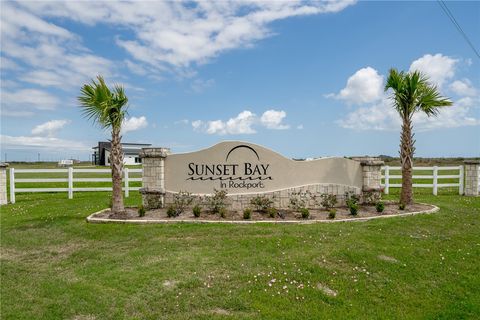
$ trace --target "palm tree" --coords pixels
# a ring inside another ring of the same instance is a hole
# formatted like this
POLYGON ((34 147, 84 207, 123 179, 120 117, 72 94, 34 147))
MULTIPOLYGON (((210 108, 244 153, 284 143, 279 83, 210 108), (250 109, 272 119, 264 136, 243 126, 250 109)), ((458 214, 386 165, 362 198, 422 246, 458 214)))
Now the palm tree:
POLYGON ((438 115, 439 108, 452 105, 452 102, 447 98, 441 96, 436 86, 429 83, 429 79, 424 75, 417 71, 405 73, 406 72, 399 72, 395 69, 391 69, 385 87, 385 92, 389 89, 393 90, 391 97, 393 101, 393 105, 399 114, 402 120, 402 127, 400 147, 400 157, 402 169, 402 186, 400 200, 401 204, 407 205, 413 203, 412 180, 413 157, 415 150, 414 143, 415 143, 413 130, 412 117, 417 112, 424 112, 428 117, 438 115))
POLYGON ((125 94, 124 88, 119 85, 114 85, 113 91, 107 86, 102 76, 97 76, 98 83, 93 79, 91 84, 84 84, 81 89, 81 95, 77 98, 83 111, 84 116, 104 129, 111 129, 111 150, 109 160, 112 173, 112 214, 120 216, 125 213, 122 190, 123 153, 121 143, 121 126, 127 112, 127 107, 128 99, 125 94))

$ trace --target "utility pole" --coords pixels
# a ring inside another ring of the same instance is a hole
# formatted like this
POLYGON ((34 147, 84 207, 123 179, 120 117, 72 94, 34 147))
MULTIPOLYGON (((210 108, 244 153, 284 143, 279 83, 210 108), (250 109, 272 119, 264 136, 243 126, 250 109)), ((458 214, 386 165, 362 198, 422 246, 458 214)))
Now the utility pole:
POLYGON ((38 153, 38 162, 40 162, 40 153, 38 153))

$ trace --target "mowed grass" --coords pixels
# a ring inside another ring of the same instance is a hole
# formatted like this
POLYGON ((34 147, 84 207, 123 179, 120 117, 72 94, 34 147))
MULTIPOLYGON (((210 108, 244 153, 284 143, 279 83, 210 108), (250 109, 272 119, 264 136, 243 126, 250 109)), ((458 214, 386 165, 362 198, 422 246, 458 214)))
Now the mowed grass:
MULTIPOLYGON (((1 319, 325 319, 472 319, 480 317, 480 199, 457 196, 453 193, 434 197, 426 190, 416 190, 416 200, 437 204, 442 211, 432 214, 359 222, 305 225, 203 225, 187 224, 165 225, 115 225, 87 224, 84 217, 106 207, 109 202, 109 193, 75 193, 73 200, 68 200, 66 194, 18 194, 16 204, 1 207, 1 319)), ((136 205, 141 202, 138 192, 131 192, 126 205, 136 205)))

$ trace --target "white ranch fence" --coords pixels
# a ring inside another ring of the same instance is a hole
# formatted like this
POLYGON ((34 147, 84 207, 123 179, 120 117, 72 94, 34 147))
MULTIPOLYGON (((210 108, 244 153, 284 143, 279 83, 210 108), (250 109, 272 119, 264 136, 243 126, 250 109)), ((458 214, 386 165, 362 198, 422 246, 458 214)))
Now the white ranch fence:
MULTIPOLYGON (((451 187, 458 187, 459 194, 462 195, 464 191, 464 166, 445 166, 443 167, 434 166, 430 167, 413 167, 413 188, 433 188, 433 195, 437 195, 438 191, 438 188, 451 187), (415 179, 431 179, 433 183, 415 183, 415 179), (439 183, 444 179, 457 179, 457 182, 453 183, 439 183), (458 171, 458 174, 439 174, 440 171, 458 171), (415 174, 415 171, 431 171, 432 174, 427 175, 421 174, 415 174)), ((382 179, 384 179, 383 187, 384 185, 384 193, 389 195, 389 188, 401 188, 401 183, 390 183, 390 180, 401 180, 401 167, 385 166, 382 169, 382 179), (399 174, 392 175, 390 171, 398 171, 399 174)))
MULTIPOLYGON (((89 177, 78 178, 73 177, 75 173, 80 173, 103 174, 111 173, 111 169, 82 169, 69 167, 71 168, 65 169, 20 169, 10 168, 10 199, 11 203, 15 203, 15 194, 18 193, 45 192, 68 192, 68 198, 72 200, 74 192, 103 191, 112 191, 112 187, 74 187, 74 182, 110 182, 112 181, 111 177, 107 178, 89 177), (68 187, 54 188, 17 188, 15 183, 51 183, 68 182, 68 187), (15 173, 65 173, 67 177, 61 178, 16 178, 15 173)), ((129 197, 129 191, 138 190, 141 188, 129 186, 130 182, 142 181, 142 178, 130 178, 129 173, 142 173, 142 169, 134 169, 124 168, 123 173, 123 180, 125 197, 129 197)))
MULTIPOLYGON (((68 198, 72 200, 74 192, 87 191, 111 191, 112 187, 74 187, 74 182, 110 182, 112 178, 75 178, 74 173, 90 173, 95 174, 104 173, 102 174, 111 173, 111 169, 79 169, 70 167, 65 169, 18 169, 10 168, 10 197, 11 203, 15 203, 15 193, 43 192, 68 192, 68 198), (68 187, 56 188, 17 188, 15 183, 50 183, 53 182, 68 182, 68 187), (16 178, 14 173, 65 173, 67 177, 61 178, 16 178)), ((464 166, 448 166, 442 167, 434 166, 432 167, 413 167, 414 174, 412 180, 421 179, 431 179, 433 183, 413 183, 413 187, 418 188, 433 188, 433 195, 437 195, 438 188, 451 187, 458 187, 459 194, 463 194, 464 190, 464 166), (433 174, 425 175, 415 175, 415 171, 431 171, 433 174), (457 179, 456 183, 439 183, 444 179, 457 179), (458 174, 439 174, 440 171, 458 171, 458 174)), ((382 166, 382 177, 385 194, 389 194, 390 188, 401 188, 401 183, 391 183, 391 180, 401 181, 401 167, 387 166, 382 166), (400 174, 391 174, 392 171, 396 171, 400 174)), ((142 181, 142 178, 130 178, 129 173, 141 173, 143 169, 136 169, 124 168, 123 178, 125 197, 129 197, 129 191, 139 190, 141 187, 133 187, 128 184, 134 182, 142 181)))

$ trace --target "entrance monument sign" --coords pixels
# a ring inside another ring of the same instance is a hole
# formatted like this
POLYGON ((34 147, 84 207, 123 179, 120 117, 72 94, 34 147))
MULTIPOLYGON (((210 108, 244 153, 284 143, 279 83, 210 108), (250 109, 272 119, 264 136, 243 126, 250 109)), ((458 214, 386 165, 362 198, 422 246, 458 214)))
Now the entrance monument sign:
POLYGON ((171 203, 174 194, 183 191, 199 195, 213 194, 214 189, 227 191, 233 209, 242 209, 250 205, 250 200, 259 195, 270 197, 278 209, 287 207, 292 193, 307 192, 317 195, 326 193, 338 195, 341 199, 346 192, 361 193, 365 188, 365 179, 370 184, 366 187, 380 190, 380 181, 373 181, 373 172, 365 168, 375 167, 379 178, 381 162, 372 158, 355 160, 337 157, 319 159, 308 161, 297 161, 286 158, 275 152, 256 144, 234 141, 225 141, 203 150, 187 153, 170 154, 167 148, 143 148, 141 155, 144 164, 142 193, 145 206, 151 208, 171 203))

